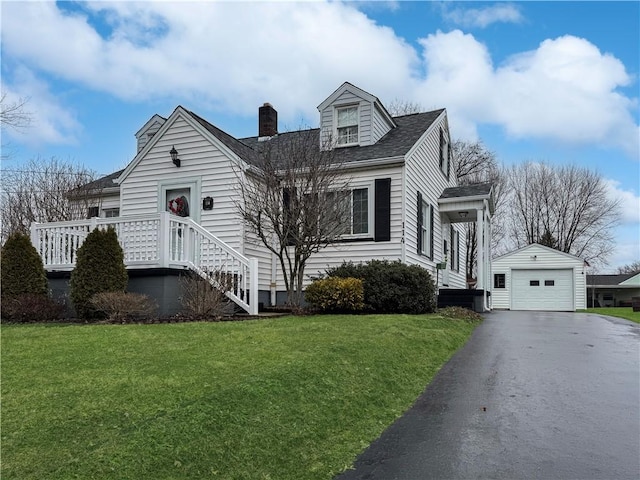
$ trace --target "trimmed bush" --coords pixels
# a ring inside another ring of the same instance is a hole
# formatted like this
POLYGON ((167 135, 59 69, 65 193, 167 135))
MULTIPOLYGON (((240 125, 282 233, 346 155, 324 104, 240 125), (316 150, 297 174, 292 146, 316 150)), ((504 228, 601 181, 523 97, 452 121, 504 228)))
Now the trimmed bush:
POLYGON ((406 265, 399 261, 392 262, 386 261, 373 260, 364 264, 344 263, 338 267, 329 269, 325 272, 330 276, 345 278, 352 277, 361 279, 363 283, 365 310, 377 313, 430 313, 435 311, 435 287, 430 274, 427 270, 416 265, 406 265))
POLYGON ((76 266, 71 275, 70 284, 70 295, 79 318, 93 318, 101 315, 91 303, 91 299, 95 294, 103 292, 125 292, 128 278, 125 265, 123 252, 118 242, 117 235, 112 227, 105 230, 96 229, 88 235, 84 242, 77 252, 76 266))
POLYGON ((48 295, 48 283, 42 260, 40 256, 27 235, 20 233, 13 233, 7 240, 1 250, 0 269, 3 304, 9 298, 24 294, 48 295))
POLYGON ((90 302, 96 311, 106 315, 108 321, 112 322, 125 323, 129 321, 145 320, 155 315, 157 310, 157 306, 154 301, 145 295, 136 293, 114 292, 102 292, 96 294, 92 297, 90 302))
POLYGON ((355 278, 328 277, 323 279, 316 280, 308 286, 305 292, 305 300, 315 308, 321 311, 329 313, 358 312, 364 308, 364 293, 362 280, 355 278))

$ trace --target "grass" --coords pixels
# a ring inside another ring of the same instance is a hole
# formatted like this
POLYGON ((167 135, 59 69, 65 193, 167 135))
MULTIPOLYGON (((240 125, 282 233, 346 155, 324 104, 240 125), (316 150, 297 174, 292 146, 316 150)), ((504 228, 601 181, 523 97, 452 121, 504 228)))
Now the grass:
POLYGON ((610 316, 617 317, 625 319, 632 321, 636 323, 640 323, 640 312, 633 312, 632 307, 607 307, 605 308, 590 308, 585 310, 581 310, 582 312, 605 315, 610 316))
POLYGON ((329 479, 352 464, 356 456, 411 404, 451 355, 464 344, 477 324, 434 316, 393 315, 296 317, 241 322, 144 325, 9 325, 2 328, 2 479, 129 479, 138 478, 171 479, 195 478, 252 479, 329 479))

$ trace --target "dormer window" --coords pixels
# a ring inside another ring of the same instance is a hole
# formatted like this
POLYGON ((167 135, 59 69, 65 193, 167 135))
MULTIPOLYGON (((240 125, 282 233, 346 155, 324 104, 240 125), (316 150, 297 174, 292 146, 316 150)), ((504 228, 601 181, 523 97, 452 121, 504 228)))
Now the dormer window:
POLYGON ((336 121, 337 131, 337 145, 341 146, 358 144, 359 140, 358 135, 358 106, 349 106, 347 107, 341 107, 336 109, 337 115, 336 121))

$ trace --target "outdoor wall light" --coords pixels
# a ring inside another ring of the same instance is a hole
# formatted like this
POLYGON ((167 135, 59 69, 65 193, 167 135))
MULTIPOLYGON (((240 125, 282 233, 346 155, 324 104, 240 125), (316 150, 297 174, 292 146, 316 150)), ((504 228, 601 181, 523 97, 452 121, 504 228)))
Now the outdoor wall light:
POLYGON ((468 214, 468 211, 462 211, 458 212, 461 218, 466 218, 468 214))
POLYGON ((172 161, 176 166, 176 167, 180 167, 181 165, 181 161, 178 157, 178 152, 175 148, 175 146, 172 146, 172 148, 169 153, 170 153, 172 161))

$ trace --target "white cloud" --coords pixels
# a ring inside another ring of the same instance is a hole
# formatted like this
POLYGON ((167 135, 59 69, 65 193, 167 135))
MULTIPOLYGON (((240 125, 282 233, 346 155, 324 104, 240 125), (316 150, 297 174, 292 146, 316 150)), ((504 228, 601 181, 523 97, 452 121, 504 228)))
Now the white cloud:
POLYGON ((587 40, 571 36, 543 41, 537 49, 514 56, 498 67, 493 66, 488 49, 472 36, 457 30, 447 33, 438 32, 420 40, 428 76, 417 87, 416 95, 422 103, 428 104, 438 99, 449 109, 453 117, 452 124, 475 125, 482 123, 501 125, 510 136, 521 138, 541 138, 577 144, 591 144, 622 148, 633 158, 638 158, 638 127, 632 115, 638 100, 625 97, 616 89, 630 84, 632 80, 619 60, 608 54, 603 54, 587 40))
POLYGON ((469 9, 461 8, 449 9, 446 3, 443 3, 443 14, 444 18, 454 23, 464 27, 474 27, 485 28, 491 24, 500 22, 505 23, 521 23, 524 19, 519 9, 516 5, 508 3, 502 3, 482 8, 473 8, 469 9))
MULTIPOLYGON (((420 53, 388 28, 377 24, 351 4, 340 2, 250 2, 192 2, 96 2, 83 5, 84 13, 64 13, 55 2, 11 2, 3 4, 2 43, 4 56, 47 74, 134 102, 162 98, 237 115, 254 115, 257 107, 267 100, 277 107, 282 125, 297 126, 302 118, 313 124, 317 121, 316 105, 343 81, 349 80, 387 102, 398 97, 431 108, 448 108, 455 137, 474 139, 479 124, 499 125, 512 137, 548 139, 585 145, 612 146, 624 149, 631 157, 638 158, 639 130, 633 113, 637 108, 637 99, 627 97, 618 90, 633 81, 621 62, 584 39, 568 36, 543 41, 537 49, 516 55, 496 67, 486 46, 471 35, 458 31, 434 33, 420 40, 420 53), (100 21, 109 33, 101 35, 93 25, 100 21)), ((517 9, 509 4, 499 4, 481 12, 485 23, 492 19, 517 20, 517 9)))
POLYGON ((628 190, 621 187, 621 182, 611 179, 606 179, 605 182, 609 193, 609 197, 619 202, 621 213, 621 222, 628 224, 634 224, 640 228, 640 196, 631 190, 628 190))
POLYGON ((288 121, 297 121, 302 114, 317 116, 316 105, 322 101, 318 94, 349 80, 380 95, 391 93, 410 78, 411 65, 417 61, 416 52, 389 28, 376 25, 363 13, 342 3, 208 3, 163 3, 98 2, 88 5, 105 21, 109 21, 113 33, 106 39, 101 37, 83 16, 63 14, 53 3, 8 4, 3 13, 3 46, 11 55, 56 75, 129 100, 142 100, 160 97, 194 100, 238 114, 253 113, 265 100, 273 103, 288 121), (156 38, 148 32, 156 30, 159 22, 167 26, 156 38), (144 45, 139 46, 143 28, 147 28, 144 45), (385 75, 371 75, 385 64, 385 75), (21 20, 18 25, 5 19, 19 16, 21 20), (30 31, 37 30, 39 35, 31 35, 30 31))
POLYGON ((2 89, 7 95, 7 101, 11 102, 20 99, 27 100, 24 109, 29 118, 28 128, 14 129, 6 129, 2 132, 14 139, 23 143, 32 145, 49 144, 74 144, 77 140, 77 136, 81 130, 81 126, 76 119, 73 113, 64 107, 61 99, 55 96, 50 92, 47 84, 34 76, 33 71, 20 67, 13 72, 12 84, 3 83, 2 89))

